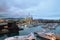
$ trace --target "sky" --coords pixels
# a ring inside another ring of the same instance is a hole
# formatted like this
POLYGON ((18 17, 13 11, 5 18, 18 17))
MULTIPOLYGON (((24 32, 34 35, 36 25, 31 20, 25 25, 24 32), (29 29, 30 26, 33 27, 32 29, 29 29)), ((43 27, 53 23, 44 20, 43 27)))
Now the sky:
POLYGON ((9 17, 13 18, 17 18, 24 17, 31 15, 34 19, 42 19, 40 18, 45 19, 60 19, 60 0, 0 0, 0 18, 11 18, 9 17))

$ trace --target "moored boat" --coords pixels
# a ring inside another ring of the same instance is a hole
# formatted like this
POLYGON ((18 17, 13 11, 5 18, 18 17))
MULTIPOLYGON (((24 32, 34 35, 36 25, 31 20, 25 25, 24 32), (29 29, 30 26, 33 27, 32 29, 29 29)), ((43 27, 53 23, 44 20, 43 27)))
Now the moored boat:
POLYGON ((22 36, 16 36, 7 38, 4 40, 36 40, 36 38, 33 33, 30 34, 22 36))
POLYGON ((44 38, 50 40, 56 40, 55 34, 54 33, 50 33, 40 32, 35 32, 39 37, 44 38))

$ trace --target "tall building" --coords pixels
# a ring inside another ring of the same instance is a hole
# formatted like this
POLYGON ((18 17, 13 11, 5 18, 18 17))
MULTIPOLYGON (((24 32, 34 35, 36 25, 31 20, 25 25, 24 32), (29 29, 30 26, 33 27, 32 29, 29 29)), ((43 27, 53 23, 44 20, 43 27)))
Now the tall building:
POLYGON ((25 21, 28 23, 31 23, 33 19, 33 18, 30 14, 30 13, 25 17, 25 21))

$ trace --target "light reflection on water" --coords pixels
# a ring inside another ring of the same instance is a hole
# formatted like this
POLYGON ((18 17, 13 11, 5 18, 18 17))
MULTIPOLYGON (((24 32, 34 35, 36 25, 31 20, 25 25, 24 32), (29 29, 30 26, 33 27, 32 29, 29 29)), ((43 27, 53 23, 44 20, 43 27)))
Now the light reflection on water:
MULTIPOLYGON (((26 35, 32 32, 34 32, 42 30, 44 28, 40 28, 42 27, 40 26, 37 27, 27 28, 21 31, 19 31, 19 35, 26 35)), ((55 29, 57 30, 54 30, 54 33, 60 33, 60 26, 55 29)), ((1 37, 0 36, 0 40, 3 40, 8 37, 5 35, 1 37)), ((12 33, 12 35, 13 35, 13 34, 12 33)), ((11 35, 10 34, 10 36, 11 36, 11 35)))
POLYGON ((22 35, 26 35, 32 32, 36 32, 37 31, 42 30, 41 26, 36 27, 28 28, 27 28, 22 31, 19 31, 19 34, 22 35))

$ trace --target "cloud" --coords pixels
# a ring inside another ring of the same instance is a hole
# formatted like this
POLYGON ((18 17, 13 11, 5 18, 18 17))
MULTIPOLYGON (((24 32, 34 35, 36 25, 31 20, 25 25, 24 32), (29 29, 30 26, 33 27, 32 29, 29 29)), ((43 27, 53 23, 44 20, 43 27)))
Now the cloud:
MULTIPOLYGON (((7 17, 24 17, 30 13, 34 18, 53 18, 51 17, 55 18, 55 17, 59 18, 60 16, 60 4, 59 6, 60 2, 59 3, 60 0, 4 0, 6 1, 2 1, 0 4, 3 5, 5 3, 7 5, 4 5, 6 9, 3 10, 8 10, 6 12, 2 11, 3 12, 2 16, 3 14, 7 17), (6 16, 7 13, 8 16, 6 16)), ((3 6, 3 8, 4 8, 4 7, 3 6)), ((0 11, 0 13, 1 13, 1 12, 0 11)))

